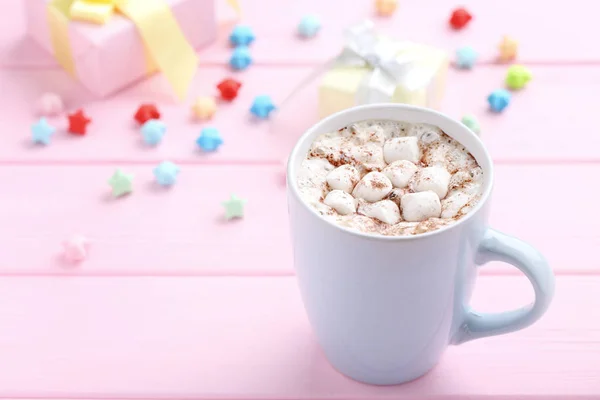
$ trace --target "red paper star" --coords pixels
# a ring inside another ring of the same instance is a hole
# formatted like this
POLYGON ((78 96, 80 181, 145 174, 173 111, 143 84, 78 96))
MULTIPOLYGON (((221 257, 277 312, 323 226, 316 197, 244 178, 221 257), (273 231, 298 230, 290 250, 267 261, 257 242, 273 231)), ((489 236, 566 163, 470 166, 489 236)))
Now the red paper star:
POLYGON ((241 83, 233 79, 225 79, 217 85, 217 88, 220 92, 221 96, 224 100, 231 101, 236 98, 239 90, 242 85, 241 83))
POLYGON ((69 124, 68 131, 70 133, 82 136, 86 134, 86 130, 87 126, 92 120, 84 115, 83 109, 79 109, 73 114, 68 115, 69 124))
POLYGON ((146 122, 151 119, 160 119, 160 114, 158 110, 154 104, 142 104, 138 109, 134 116, 135 120, 141 125, 142 125, 146 122))
POLYGON ((452 14, 449 22, 453 29, 461 29, 467 25, 472 18, 471 14, 467 10, 463 8, 459 8, 454 10, 452 14))

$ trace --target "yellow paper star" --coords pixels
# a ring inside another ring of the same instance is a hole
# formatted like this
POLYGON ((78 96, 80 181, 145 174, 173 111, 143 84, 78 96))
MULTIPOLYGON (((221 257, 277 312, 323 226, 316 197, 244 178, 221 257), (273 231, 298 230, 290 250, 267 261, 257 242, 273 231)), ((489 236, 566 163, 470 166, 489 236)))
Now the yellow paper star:
POLYGON ((397 0, 376 0, 375 2, 375 6, 378 14, 384 16, 391 16, 395 11, 397 7, 397 0))
POLYGON ((498 47, 500 52, 499 56, 499 60, 505 62, 510 61, 515 59, 517 55, 518 46, 518 42, 512 38, 508 36, 504 36, 501 42, 498 47))
POLYGON ((197 119, 202 120, 211 119, 216 112, 217 106, 214 97, 204 97, 200 96, 202 97, 198 97, 196 101, 192 107, 193 114, 197 119))

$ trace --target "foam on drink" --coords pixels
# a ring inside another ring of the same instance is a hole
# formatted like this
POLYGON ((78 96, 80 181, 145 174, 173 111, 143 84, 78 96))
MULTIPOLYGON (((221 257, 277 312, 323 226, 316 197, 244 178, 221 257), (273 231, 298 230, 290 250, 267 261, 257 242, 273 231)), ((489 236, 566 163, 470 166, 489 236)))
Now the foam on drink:
POLYGON ((341 226, 364 232, 395 236, 420 234, 451 224, 468 213, 480 199, 483 186, 483 173, 476 161, 462 145, 433 125, 383 120, 370 120, 353 124, 333 132, 323 134, 316 138, 303 162, 297 177, 298 186, 302 199, 323 217, 341 226))

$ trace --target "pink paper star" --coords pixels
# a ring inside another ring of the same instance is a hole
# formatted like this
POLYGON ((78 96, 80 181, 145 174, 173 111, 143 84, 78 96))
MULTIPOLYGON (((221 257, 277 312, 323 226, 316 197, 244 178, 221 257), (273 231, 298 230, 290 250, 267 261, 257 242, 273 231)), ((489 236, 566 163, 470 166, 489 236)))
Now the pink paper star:
POLYGON ((57 94, 51 93, 44 93, 40 98, 37 103, 37 111, 39 115, 44 116, 56 116, 62 113, 64 108, 63 102, 61 98, 57 94))
POLYGON ((67 261, 74 262, 80 262, 84 260, 87 256, 89 245, 90 243, 88 239, 81 235, 75 235, 63 242, 64 256, 67 261))

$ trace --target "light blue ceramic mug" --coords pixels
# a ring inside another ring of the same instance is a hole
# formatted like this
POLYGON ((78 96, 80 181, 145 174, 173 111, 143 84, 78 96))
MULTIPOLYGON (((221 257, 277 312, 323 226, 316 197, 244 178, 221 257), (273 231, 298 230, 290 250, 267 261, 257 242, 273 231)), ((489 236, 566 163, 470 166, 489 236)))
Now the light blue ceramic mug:
POLYGON ((554 293, 554 276, 546 261, 533 247, 519 240, 496 231, 487 225, 494 173, 491 158, 478 137, 462 124, 442 114, 428 109, 398 104, 375 104, 352 108, 333 115, 316 124, 302 136, 290 155, 288 166, 288 198, 294 253, 294 261, 303 300, 310 322, 327 358, 336 369, 355 380, 378 385, 400 384, 419 377, 435 366, 447 346, 489 336, 503 334, 522 329, 537 321, 548 308, 554 293), (439 230, 408 237, 387 237, 351 231, 323 219, 299 197, 296 180, 297 172, 313 141, 319 134, 333 131, 352 123, 371 119, 387 119, 435 125, 465 146, 483 169, 485 180, 482 199, 470 213, 457 222, 439 230), (535 302, 517 310, 494 314, 482 314, 470 309, 469 303, 478 267, 490 261, 502 261, 513 265, 524 273, 531 283, 535 292, 535 302))

